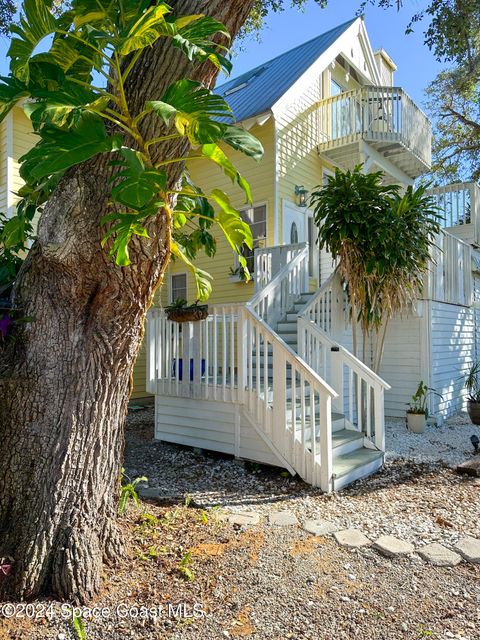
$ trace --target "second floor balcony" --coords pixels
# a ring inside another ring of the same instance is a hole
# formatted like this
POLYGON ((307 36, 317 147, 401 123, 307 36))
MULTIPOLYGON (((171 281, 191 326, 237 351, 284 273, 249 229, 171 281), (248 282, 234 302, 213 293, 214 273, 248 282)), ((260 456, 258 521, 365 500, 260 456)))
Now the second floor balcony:
POLYGON ((410 178, 414 179, 431 168, 431 150, 432 134, 430 121, 420 109, 401 88, 389 87, 366 86, 355 90, 348 91, 321 101, 319 105, 319 151, 334 163, 346 168, 351 168, 362 161, 363 155, 361 143, 366 143, 372 148, 378 161, 380 156, 386 159, 410 178))

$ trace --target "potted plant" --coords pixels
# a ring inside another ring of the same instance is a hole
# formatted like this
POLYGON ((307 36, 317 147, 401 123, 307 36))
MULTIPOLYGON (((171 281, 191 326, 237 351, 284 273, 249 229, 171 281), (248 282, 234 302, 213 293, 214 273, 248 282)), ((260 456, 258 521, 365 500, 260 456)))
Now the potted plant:
POLYGON ((480 385, 479 380, 480 364, 477 360, 472 365, 465 379, 465 387, 468 393, 467 400, 467 410, 470 418, 473 424, 480 424, 480 385))
POLYGON ((426 424, 429 414, 427 404, 428 396, 433 393, 441 398, 443 396, 433 389, 429 387, 421 380, 407 410, 407 425, 410 432, 417 433, 423 433, 425 430, 426 424))
POLYGON ((177 299, 175 302, 165 308, 165 312, 169 320, 180 323, 196 321, 202 320, 208 317, 208 305, 199 305, 197 300, 194 304, 188 305, 187 301, 183 299, 177 299))
POLYGON ((230 267, 230 276, 229 278, 231 282, 236 282, 247 283, 253 280, 252 279, 249 273, 246 269, 239 264, 236 268, 230 267))

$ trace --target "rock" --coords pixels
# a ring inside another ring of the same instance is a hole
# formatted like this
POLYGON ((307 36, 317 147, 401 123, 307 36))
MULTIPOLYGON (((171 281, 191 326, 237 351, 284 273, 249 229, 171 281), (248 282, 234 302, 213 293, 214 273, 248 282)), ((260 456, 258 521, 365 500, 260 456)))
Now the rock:
POLYGON ((289 526, 298 525, 298 521, 294 513, 290 511, 284 510, 286 511, 272 512, 269 516, 269 524, 277 526, 289 526))
POLYGON ((322 520, 308 520, 304 522, 303 528, 308 532, 316 536, 323 536, 331 534, 338 531, 338 527, 334 524, 328 521, 322 520))
POLYGON ((458 473, 465 474, 477 477, 480 477, 480 457, 477 457, 462 463, 457 466, 456 469, 458 473))
POLYGON ((421 557, 428 562, 436 566, 455 566, 461 562, 461 556, 438 543, 431 543, 417 550, 421 557))
POLYGON ((362 532, 356 529, 348 529, 340 531, 334 533, 334 536, 337 542, 342 546, 353 548, 359 548, 371 545, 371 540, 365 536, 362 532))
POLYGON ((388 557, 395 557, 413 553, 414 549, 413 545, 390 535, 383 535, 377 539, 373 546, 377 550, 382 554, 388 557))
POLYGON ((465 537, 460 540, 457 544, 455 549, 463 558, 469 562, 476 563, 480 563, 480 540, 472 537, 465 537))
POLYGON ((245 525, 257 525, 260 521, 260 514, 257 512, 249 512, 245 511, 231 514, 228 519, 231 524, 244 526, 245 525))

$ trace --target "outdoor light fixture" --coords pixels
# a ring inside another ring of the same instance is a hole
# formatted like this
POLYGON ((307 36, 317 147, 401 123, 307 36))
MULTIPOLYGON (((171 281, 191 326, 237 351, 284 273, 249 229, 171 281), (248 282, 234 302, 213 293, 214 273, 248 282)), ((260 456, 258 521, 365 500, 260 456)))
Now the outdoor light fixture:
POLYGON ((308 193, 309 193, 307 189, 305 189, 303 185, 297 186, 299 185, 295 185, 295 194, 297 197, 297 203, 299 207, 306 207, 307 205, 307 199, 308 193))

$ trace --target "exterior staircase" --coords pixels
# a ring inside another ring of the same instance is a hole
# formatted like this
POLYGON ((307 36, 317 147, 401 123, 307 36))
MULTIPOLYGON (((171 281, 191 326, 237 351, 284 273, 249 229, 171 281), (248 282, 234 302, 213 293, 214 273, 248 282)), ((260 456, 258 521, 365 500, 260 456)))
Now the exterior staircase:
MULTIPOLYGON (((234 450, 239 457, 244 449, 252 460, 257 455, 250 445, 242 450, 242 437, 252 442, 252 434, 256 434, 257 442, 271 451, 276 462, 326 492, 343 488, 352 482, 373 473, 382 466, 384 454, 384 392, 388 385, 333 338, 334 326, 345 322, 346 307, 341 283, 334 276, 314 293, 304 293, 308 280, 308 244, 258 250, 256 254, 256 293, 247 305, 218 305, 209 308, 209 317, 204 321, 179 325, 168 320, 160 309, 152 312, 147 327, 147 389, 156 395, 156 420, 158 425, 168 420, 168 414, 162 415, 165 397, 170 398, 168 412, 175 415, 171 421, 185 430, 177 436, 170 434, 170 441, 182 443, 191 442, 184 431, 195 429, 195 414, 200 411, 214 416, 218 411, 225 421, 231 416, 231 423, 212 445, 217 451, 232 451, 227 432, 233 428, 235 435, 234 450), (278 256, 271 255, 278 248, 278 256)), ((208 427, 203 416, 198 422, 197 432, 208 427)))

